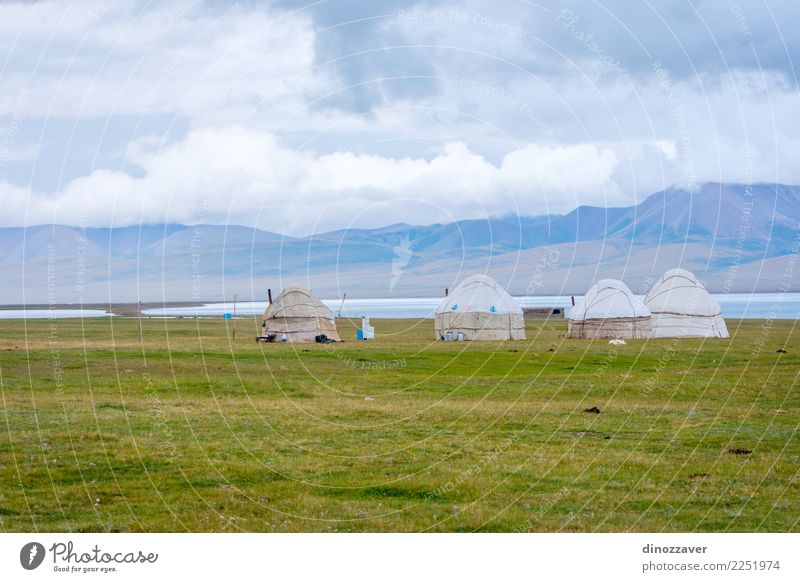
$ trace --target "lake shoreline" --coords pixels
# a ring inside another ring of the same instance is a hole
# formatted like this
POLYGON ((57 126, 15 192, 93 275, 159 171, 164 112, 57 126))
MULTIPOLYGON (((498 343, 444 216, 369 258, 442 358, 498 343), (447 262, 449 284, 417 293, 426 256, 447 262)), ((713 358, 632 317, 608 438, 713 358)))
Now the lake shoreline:
MULTIPOLYGON (((395 298, 345 299, 322 299, 323 303, 338 317, 358 318, 364 316, 375 318, 399 319, 432 318, 436 307, 441 300, 438 296, 422 298, 395 298)), ((723 317, 734 319, 800 319, 800 293, 733 293, 712 295, 722 308, 723 317)), ((86 312, 82 317, 108 317, 112 316, 135 317, 139 316, 139 304, 130 302, 112 303, 93 302, 82 304, 52 304, 0 305, 0 319, 56 319, 81 316, 80 311, 86 312)), ((142 316, 152 318, 218 318, 234 311, 232 302, 197 301, 178 302, 141 302, 142 316)), ((571 306, 571 296, 519 296, 513 297, 522 309, 539 309, 558 308, 568 311, 571 306)), ((260 317, 266 307, 266 301, 239 301, 236 306, 236 312, 239 317, 260 317)), ((575 301, 583 296, 575 295, 575 301)))
MULTIPOLYGON (((0 305, 0 311, 20 311, 24 310, 33 311, 64 310, 68 311, 73 310, 77 311, 84 310, 103 310, 120 316, 134 316, 138 315, 139 304, 130 302, 116 303, 90 302, 92 303, 60 303, 48 304, 44 303, 24 304, 14 304, 0 305)), ((192 308, 221 303, 217 301, 181 301, 159 302, 141 302, 142 311, 160 308, 192 308)))

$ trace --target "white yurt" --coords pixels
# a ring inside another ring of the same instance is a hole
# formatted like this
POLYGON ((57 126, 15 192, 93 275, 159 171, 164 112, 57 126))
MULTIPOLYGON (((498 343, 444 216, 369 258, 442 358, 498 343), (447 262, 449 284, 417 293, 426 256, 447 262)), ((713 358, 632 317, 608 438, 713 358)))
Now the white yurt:
POLYGON ((317 336, 324 335, 331 340, 340 341, 336 326, 335 319, 330 309, 323 304, 307 289, 297 286, 291 286, 284 289, 281 293, 267 308, 264 314, 263 331, 261 335, 271 341, 306 342, 315 342, 317 336))
POLYGON ((652 327, 651 337, 658 338, 681 337, 705 337, 728 338, 729 334, 719 305, 690 271, 678 268, 668 271, 657 281, 644 300, 652 315, 651 323, 652 327))
POLYGON ((490 277, 483 275, 474 275, 461 282, 437 307, 435 317, 435 332, 437 338, 446 338, 472 340, 524 340, 526 337, 522 310, 513 298, 497 283, 490 277))
POLYGON ((622 281, 611 279, 606 279, 595 283, 568 313, 568 338, 608 338, 633 339, 649 337, 651 328, 651 313, 641 300, 635 296, 622 281))

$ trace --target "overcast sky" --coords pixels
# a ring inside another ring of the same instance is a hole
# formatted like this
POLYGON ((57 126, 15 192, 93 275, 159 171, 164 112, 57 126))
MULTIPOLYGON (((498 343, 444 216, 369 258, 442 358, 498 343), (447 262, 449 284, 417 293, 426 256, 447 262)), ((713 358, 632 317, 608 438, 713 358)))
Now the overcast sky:
POLYGON ((251 2, 128 2, 121 0, 85 2, 0 2, 0 226, 52 223, 93 226, 170 222, 254 225, 277 232, 304 234, 351 226, 370 227, 402 222, 421 224, 510 214, 534 215, 568 212, 580 204, 629 205, 671 185, 690 188, 703 181, 800 183, 799 2, 706 0, 529 2, 525 0, 425 2, 335 0, 251 2))

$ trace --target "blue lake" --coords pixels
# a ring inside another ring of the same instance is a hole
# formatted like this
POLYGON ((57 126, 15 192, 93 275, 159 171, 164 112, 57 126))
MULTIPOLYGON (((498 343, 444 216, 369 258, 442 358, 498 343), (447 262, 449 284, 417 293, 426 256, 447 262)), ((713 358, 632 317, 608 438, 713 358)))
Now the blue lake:
POLYGON ((106 317, 114 315, 104 310, 88 309, 77 309, 18 309, 0 310, 0 319, 54 319, 77 318, 85 318, 106 317))
MULTIPOLYGON (((759 293, 757 294, 718 294, 712 295, 722 307, 724 316, 735 318, 753 318, 800 319, 800 293, 759 293)), ((359 317, 364 315, 375 318, 431 318, 441 298, 389 298, 387 299, 347 299, 342 306, 341 300, 322 300, 334 313, 343 317, 359 317)), ((145 315, 168 317, 222 316, 233 311, 233 303, 215 303, 196 307, 183 307, 145 310, 145 315)), ((515 297, 521 307, 559 307, 568 309, 572 299, 568 296, 543 296, 529 297, 515 297)), ((237 316, 261 316, 266 306, 265 302, 243 302, 236 305, 237 316)))
MULTIPOLYGON (((725 317, 744 318, 800 319, 800 293, 758 293, 754 294, 713 294, 721 306, 725 317)), ((334 313, 343 317, 360 317, 364 315, 375 318, 431 318, 441 298, 386 298, 382 299, 347 299, 342 306, 341 300, 322 300, 334 313)), ((0 310, 0 319, 47 319, 107 317, 113 315, 105 310, 77 309, 22 309, 0 310)), ((171 307, 145 310, 143 314, 152 317, 220 317, 233 311, 233 303, 211 303, 196 307, 171 307)), ((570 296, 515 297, 521 307, 560 307, 568 310, 571 303, 570 296)), ((266 307, 265 302, 241 302, 236 305, 237 316, 260 316, 266 307)))

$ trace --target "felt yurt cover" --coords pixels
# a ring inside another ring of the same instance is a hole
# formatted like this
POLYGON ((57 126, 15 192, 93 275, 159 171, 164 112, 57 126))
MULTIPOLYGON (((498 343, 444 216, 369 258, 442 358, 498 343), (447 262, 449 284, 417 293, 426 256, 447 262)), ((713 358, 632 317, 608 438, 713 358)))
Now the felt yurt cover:
POLYGON ((692 273, 686 270, 678 268, 666 272, 655 284, 645 298, 644 302, 652 314, 651 324, 652 328, 651 337, 657 338, 680 337, 707 337, 728 338, 729 334, 722 313, 721 308, 692 273))
POLYGON ((316 337, 323 334, 332 340, 340 341, 334 317, 330 309, 323 304, 307 289, 297 286, 291 286, 284 289, 281 293, 267 308, 264 314, 263 335, 267 336, 276 334, 276 342, 285 332, 290 342, 314 342, 316 337))
POLYGON ((449 330, 454 334, 463 333, 466 340, 525 340, 524 320, 522 310, 513 298, 493 279, 484 275, 474 275, 461 282, 438 306, 435 315, 435 332, 437 338, 442 338, 449 330))
POLYGON ((612 279, 606 279, 598 282, 589 289, 586 294, 568 313, 568 337, 579 338, 647 338, 650 333, 650 311, 639 298, 637 298, 623 282, 612 279))

